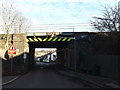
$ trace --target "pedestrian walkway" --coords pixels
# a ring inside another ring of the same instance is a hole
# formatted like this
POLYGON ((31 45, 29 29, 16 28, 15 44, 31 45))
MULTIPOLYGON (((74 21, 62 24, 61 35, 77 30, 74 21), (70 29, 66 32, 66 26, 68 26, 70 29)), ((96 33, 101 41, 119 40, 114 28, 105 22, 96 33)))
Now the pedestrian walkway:
POLYGON ((89 74, 75 72, 71 70, 63 69, 64 70, 61 69, 59 70, 58 71, 58 72, 64 75, 71 76, 72 77, 81 78, 79 79, 84 80, 95 85, 100 86, 98 87, 112 88, 120 88, 120 87, 117 82, 112 80, 108 78, 98 77, 99 76, 87 75, 89 74))

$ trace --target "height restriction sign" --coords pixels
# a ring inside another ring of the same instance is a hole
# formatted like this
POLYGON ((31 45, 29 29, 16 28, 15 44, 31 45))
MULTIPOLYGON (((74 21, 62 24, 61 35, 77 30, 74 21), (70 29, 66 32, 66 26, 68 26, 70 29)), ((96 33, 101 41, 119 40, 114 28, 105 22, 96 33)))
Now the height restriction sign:
POLYGON ((13 54, 11 55, 16 54, 16 49, 14 45, 15 44, 11 44, 8 50, 8 54, 13 54))

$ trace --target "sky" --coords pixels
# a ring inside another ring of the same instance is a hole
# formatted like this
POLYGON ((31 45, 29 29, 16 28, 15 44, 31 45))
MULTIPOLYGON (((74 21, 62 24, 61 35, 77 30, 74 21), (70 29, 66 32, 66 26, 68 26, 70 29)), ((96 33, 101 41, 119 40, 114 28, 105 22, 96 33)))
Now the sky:
POLYGON ((24 16, 29 19, 33 26, 37 26, 41 24, 66 24, 70 23, 75 24, 75 23, 84 24, 89 24, 92 17, 97 16, 101 16, 102 14, 103 7, 101 6, 113 6, 117 5, 119 0, 12 0, 15 4, 16 5, 16 9, 24 16))

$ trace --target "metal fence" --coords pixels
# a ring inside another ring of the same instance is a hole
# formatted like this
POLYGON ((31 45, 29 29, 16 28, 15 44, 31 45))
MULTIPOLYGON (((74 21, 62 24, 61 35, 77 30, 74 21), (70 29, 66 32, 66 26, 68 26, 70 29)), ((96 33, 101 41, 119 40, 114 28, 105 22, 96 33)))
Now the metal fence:
POLYGON ((52 31, 59 32, 91 32, 95 31, 92 25, 93 24, 85 24, 78 23, 74 24, 44 24, 32 25, 27 32, 29 33, 32 32, 54 32, 52 31))

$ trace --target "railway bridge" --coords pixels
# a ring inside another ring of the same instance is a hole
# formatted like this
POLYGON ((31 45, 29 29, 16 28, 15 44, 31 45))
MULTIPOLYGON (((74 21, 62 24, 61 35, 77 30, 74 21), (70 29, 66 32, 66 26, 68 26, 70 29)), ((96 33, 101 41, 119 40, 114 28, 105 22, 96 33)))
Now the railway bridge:
MULTIPOLYGON (((57 50, 57 54, 58 58, 57 63, 58 63, 68 68, 78 72, 81 72, 93 75, 101 76, 110 78, 119 82, 120 80, 120 60, 118 59, 120 56, 119 50, 120 46, 118 42, 120 40, 119 37, 120 34, 118 33, 112 33, 114 34, 108 33, 88 32, 67 32, 61 33, 63 32, 57 32, 55 37, 51 37, 51 33, 44 33, 40 34, 36 33, 18 34, 10 35, 11 39, 10 37, 9 46, 11 43, 12 37, 13 39, 14 45, 16 48, 16 54, 14 55, 9 55, 11 59, 7 60, 4 58, 5 50, 4 51, 5 39, 2 37, 5 35, 1 34, 0 37, 0 43, 1 41, 0 47, 0 51, 4 53, 1 53, 0 55, 0 59, 3 59, 3 64, 7 62, 10 62, 12 57, 14 59, 13 64, 14 69, 15 71, 18 67, 18 70, 28 70, 34 64, 33 60, 34 58, 35 48, 56 48, 57 50), (110 36, 112 35, 113 37, 110 36)), ((10 65, 6 64, 8 65, 8 70, 10 69, 10 65)))
MULTIPOLYGON (((62 54, 61 52, 67 49, 70 49, 74 51, 74 41, 75 39, 74 34, 73 32, 69 33, 68 32, 64 33, 58 33, 55 37, 51 37, 51 35, 47 35, 37 36, 39 35, 35 36, 37 35, 30 36, 32 35, 27 36, 27 40, 29 45, 29 58, 30 62, 28 63, 33 64, 34 62, 33 63, 35 52, 35 48, 56 48, 57 50, 56 49, 58 57, 58 58, 57 62, 61 62, 65 60, 63 56, 61 59, 61 54, 62 54)), ((69 57, 74 57, 74 54, 69 50, 68 54, 69 52, 69 55, 70 55, 71 52, 71 56, 70 56, 66 56, 69 57)), ((73 59, 72 61, 74 61, 73 59)))

